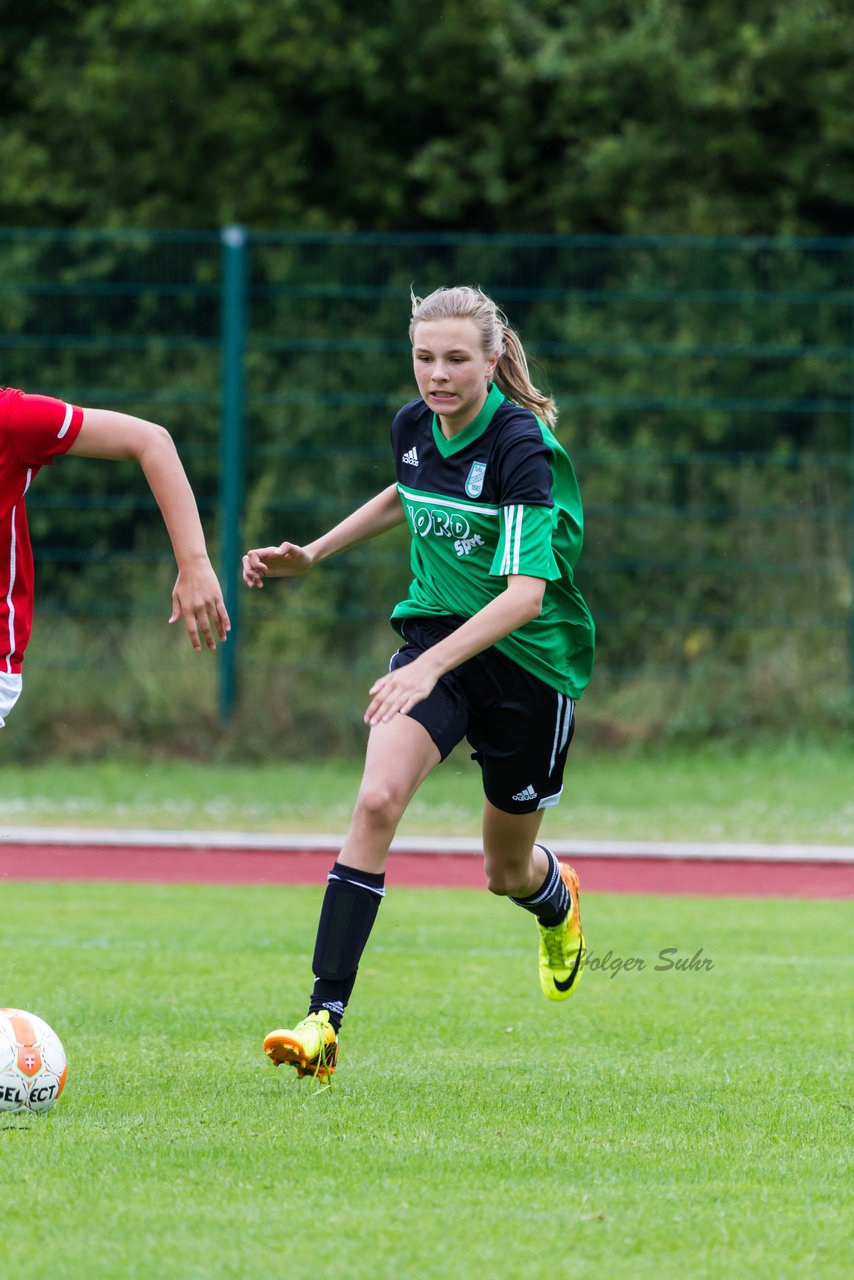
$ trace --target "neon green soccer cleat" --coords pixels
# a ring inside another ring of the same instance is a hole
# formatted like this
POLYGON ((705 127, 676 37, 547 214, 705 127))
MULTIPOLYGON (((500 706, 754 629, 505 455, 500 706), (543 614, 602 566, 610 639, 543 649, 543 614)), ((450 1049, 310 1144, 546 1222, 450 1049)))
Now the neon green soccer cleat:
POLYGON ((558 925, 550 928, 538 924, 539 936, 539 971, 541 988, 546 997, 554 1001, 566 1000, 573 994, 582 977, 585 961, 585 942, 581 928, 579 898, 579 878, 574 869, 566 863, 559 863, 560 875, 569 892, 570 898, 570 909, 565 921, 558 925))
POLYGON ((267 1035, 264 1042, 264 1051, 276 1065, 293 1065, 299 1077, 313 1076, 322 1081, 328 1082, 337 1065, 338 1053, 338 1036, 330 1022, 328 1010, 322 1009, 307 1016, 292 1030, 285 1029, 275 1030, 267 1035))

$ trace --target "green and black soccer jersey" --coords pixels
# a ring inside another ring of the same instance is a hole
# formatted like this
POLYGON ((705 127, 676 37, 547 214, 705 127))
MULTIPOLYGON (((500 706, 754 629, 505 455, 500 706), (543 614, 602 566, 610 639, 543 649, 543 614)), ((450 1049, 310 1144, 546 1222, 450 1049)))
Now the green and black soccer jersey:
POLYGON ((577 700, 591 677, 594 649, 594 626, 589 610, 572 577, 583 542, 583 518, 579 488, 570 459, 551 431, 530 411, 513 404, 493 385, 478 417, 452 439, 445 438, 432 411, 421 399, 407 404, 397 413, 392 426, 392 441, 400 495, 412 539, 411 562, 413 577, 407 597, 393 609, 392 623, 415 615, 471 617, 505 589, 507 575, 522 574, 547 580, 541 615, 497 642, 496 648, 552 687, 577 700))

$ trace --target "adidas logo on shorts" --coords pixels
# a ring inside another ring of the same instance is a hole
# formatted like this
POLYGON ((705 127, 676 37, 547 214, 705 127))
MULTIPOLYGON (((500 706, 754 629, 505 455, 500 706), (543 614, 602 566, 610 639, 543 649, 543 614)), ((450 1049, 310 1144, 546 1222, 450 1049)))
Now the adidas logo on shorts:
POLYGON ((414 446, 402 455, 402 463, 413 466, 418 466, 418 456, 416 447, 414 446))
POLYGON ((524 788, 524 789, 512 796, 513 801, 518 802, 522 802, 537 799, 537 793, 530 784, 524 788))

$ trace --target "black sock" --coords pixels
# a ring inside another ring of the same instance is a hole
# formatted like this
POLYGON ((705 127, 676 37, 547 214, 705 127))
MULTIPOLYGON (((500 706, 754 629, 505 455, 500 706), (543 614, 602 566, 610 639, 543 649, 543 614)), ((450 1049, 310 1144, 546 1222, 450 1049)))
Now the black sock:
POLYGON ((364 872, 337 862, 329 874, 319 921, 313 963, 315 981, 308 1012, 327 1008, 332 1026, 338 1031, 353 988, 360 959, 374 923, 381 899, 384 895, 384 874, 364 872))
POLYGON ((549 862, 549 869, 542 885, 534 894, 523 898, 511 897, 511 901, 536 915, 540 924, 546 927, 553 927, 561 923, 566 917, 571 904, 569 893, 560 875, 559 863, 554 854, 544 845, 538 845, 547 855, 549 862))

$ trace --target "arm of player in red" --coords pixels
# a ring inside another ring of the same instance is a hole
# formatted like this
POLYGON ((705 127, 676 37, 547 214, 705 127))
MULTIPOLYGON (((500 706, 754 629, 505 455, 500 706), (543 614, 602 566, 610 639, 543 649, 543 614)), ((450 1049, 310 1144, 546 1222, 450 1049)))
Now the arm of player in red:
POLYGON ((183 617, 191 645, 197 651, 202 648, 200 633, 209 649, 216 649, 215 632, 221 641, 225 641, 230 623, 217 576, 210 562, 195 497, 171 436, 163 427, 136 417, 108 410, 84 408, 82 426, 68 453, 86 457, 135 461, 141 466, 165 522, 178 566, 178 575, 172 594, 171 624, 183 617))

